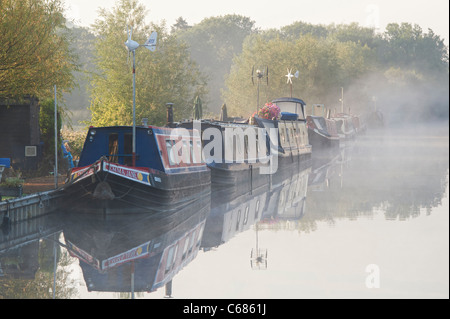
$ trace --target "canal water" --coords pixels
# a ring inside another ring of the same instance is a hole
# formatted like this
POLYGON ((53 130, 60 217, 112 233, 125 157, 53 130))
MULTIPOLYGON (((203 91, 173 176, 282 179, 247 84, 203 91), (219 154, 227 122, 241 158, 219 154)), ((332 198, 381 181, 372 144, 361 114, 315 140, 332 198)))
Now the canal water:
POLYGON ((234 189, 214 189, 211 195, 184 207, 152 214, 120 215, 110 216, 58 211, 44 217, 2 228, 0 232, 0 298, 140 298, 219 299, 392 298, 449 298, 449 140, 448 127, 423 127, 368 131, 333 155, 314 155, 311 165, 305 169, 281 176, 274 176, 270 185, 256 189, 241 184, 234 189))

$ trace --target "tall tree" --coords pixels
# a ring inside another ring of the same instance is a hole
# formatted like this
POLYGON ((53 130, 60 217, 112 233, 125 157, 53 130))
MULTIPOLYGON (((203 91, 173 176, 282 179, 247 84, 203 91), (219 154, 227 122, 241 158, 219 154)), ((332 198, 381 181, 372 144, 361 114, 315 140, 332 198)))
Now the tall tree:
POLYGON ((448 76, 448 48, 444 45, 444 41, 430 29, 425 34, 420 26, 416 24, 404 23, 399 24, 395 23, 391 23, 387 25, 383 38, 385 40, 381 58, 388 67, 399 67, 418 71, 427 74, 433 73, 434 75, 441 74, 448 76))
POLYGON ((257 96, 257 83, 253 85, 251 79, 252 67, 269 67, 269 82, 267 86, 264 80, 260 83, 259 102, 258 108, 277 97, 290 96, 290 86, 287 82, 286 76, 289 70, 293 73, 299 70, 299 77, 292 79, 292 93, 294 97, 302 98, 309 104, 322 103, 334 106, 340 96, 340 87, 358 80, 361 75, 367 70, 366 64, 370 56, 370 48, 362 47, 350 42, 343 43, 330 41, 307 34, 294 40, 277 37, 268 40, 264 35, 257 35, 247 39, 242 54, 234 59, 233 67, 226 81, 227 89, 223 92, 228 107, 233 115, 247 116, 256 110, 257 96))
POLYGON ((221 91, 225 87, 224 82, 225 75, 229 73, 234 56, 241 53, 244 40, 248 35, 256 32, 255 23, 250 18, 234 14, 228 15, 206 18, 199 23, 187 29, 176 31, 179 39, 187 43, 192 57, 198 64, 202 72, 208 76, 208 86, 209 94, 207 99, 202 99, 211 111, 218 113, 223 102, 221 95, 221 91))
POLYGON ((186 45, 180 44, 175 37, 167 32, 164 24, 160 25, 152 24, 148 26, 145 22, 145 7, 136 0, 119 0, 111 12, 101 9, 99 18, 92 27, 97 37, 95 45, 95 63, 98 70, 91 82, 91 124, 100 126, 109 125, 130 125, 132 121, 132 57, 128 53, 124 43, 127 38, 127 27, 133 28, 132 38, 139 43, 144 43, 152 31, 158 31, 158 41, 156 51, 150 52, 144 49, 136 50, 136 120, 147 116, 152 124, 164 124, 166 120, 166 103, 171 102, 175 105, 175 117, 179 119, 183 117, 190 117, 194 99, 197 95, 204 96, 205 92, 205 82, 197 67, 190 58, 186 45))
POLYGON ((177 32, 179 31, 186 30, 192 27, 190 26, 189 26, 187 22, 184 18, 180 16, 176 21, 174 25, 171 26, 171 33, 177 32))
POLYGON ((59 89, 69 90, 74 85, 72 72, 76 67, 76 57, 72 55, 69 49, 70 40, 65 23, 63 13, 64 9, 61 0, 0 0, 0 98, 19 98, 25 95, 33 95, 39 97, 51 96, 53 85, 57 85, 59 89))

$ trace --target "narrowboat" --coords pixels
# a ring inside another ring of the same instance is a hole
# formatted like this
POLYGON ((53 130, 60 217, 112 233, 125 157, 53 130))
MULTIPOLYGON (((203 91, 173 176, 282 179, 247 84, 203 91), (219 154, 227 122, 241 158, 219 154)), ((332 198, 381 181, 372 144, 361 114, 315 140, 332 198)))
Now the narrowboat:
POLYGON ((239 120, 223 117, 219 120, 186 121, 176 124, 180 127, 194 129, 202 134, 203 155, 207 165, 211 170, 211 180, 212 188, 223 187, 244 184, 250 180, 250 189, 269 183, 272 174, 281 171, 290 174, 289 168, 294 164, 300 163, 306 165, 311 157, 311 147, 309 143, 304 110, 305 103, 301 99, 293 98, 281 98, 268 103, 258 112, 248 119, 239 120))
POLYGON ((336 128, 336 122, 320 116, 307 115, 307 119, 308 133, 310 143, 311 143, 314 153, 319 152, 333 151, 339 149, 340 141, 336 128))
POLYGON ((183 130, 166 127, 159 127, 143 125, 135 127, 135 153, 132 152, 133 133, 132 126, 90 127, 88 131, 78 165, 70 170, 65 184, 63 188, 67 195, 69 205, 85 206, 86 209, 95 209, 102 207, 111 211, 117 209, 130 211, 148 208, 156 211, 160 206, 163 210, 168 205, 184 204, 194 199, 199 195, 210 192, 210 171, 202 160, 200 145, 200 137, 189 130, 183 130))
POLYGON ((312 146, 309 140, 306 118, 305 108, 306 104, 303 100, 297 98, 287 97, 274 99, 271 103, 279 106, 281 117, 273 121, 278 130, 279 138, 280 151, 278 163, 280 169, 282 170, 289 167, 292 163, 296 162, 299 164, 298 169, 302 170, 310 165, 310 161, 312 152, 312 146))
POLYGON ((330 110, 327 110, 323 104, 313 104, 311 110, 311 115, 307 115, 307 123, 309 139, 313 150, 313 156, 325 154, 339 150, 340 138, 337 132, 337 122, 333 119, 330 118, 330 110))
POLYGON ((344 113, 340 113, 336 114, 332 117, 336 122, 338 134, 341 142, 341 146, 344 146, 345 141, 353 140, 354 139, 356 135, 356 131, 353 122, 352 118, 353 117, 348 114, 344 113))

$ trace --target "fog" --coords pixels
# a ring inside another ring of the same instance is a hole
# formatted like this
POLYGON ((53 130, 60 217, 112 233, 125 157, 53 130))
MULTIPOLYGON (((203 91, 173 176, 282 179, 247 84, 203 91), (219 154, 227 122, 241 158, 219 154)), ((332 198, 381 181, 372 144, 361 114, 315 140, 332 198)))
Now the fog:
POLYGON ((416 78, 406 78, 408 75, 413 76, 412 74, 401 74, 396 78, 387 79, 384 74, 375 73, 362 79, 352 86, 346 91, 345 98, 348 102, 345 108, 346 112, 350 107, 350 112, 358 114, 372 112, 376 110, 381 112, 384 117, 386 125, 391 127, 400 126, 414 126, 419 123, 442 122, 448 124, 449 116, 449 96, 448 77, 444 78, 442 82, 435 81, 422 81, 416 78), (361 108, 358 102, 355 98, 361 96, 361 87, 364 87, 367 100, 365 108, 361 108))

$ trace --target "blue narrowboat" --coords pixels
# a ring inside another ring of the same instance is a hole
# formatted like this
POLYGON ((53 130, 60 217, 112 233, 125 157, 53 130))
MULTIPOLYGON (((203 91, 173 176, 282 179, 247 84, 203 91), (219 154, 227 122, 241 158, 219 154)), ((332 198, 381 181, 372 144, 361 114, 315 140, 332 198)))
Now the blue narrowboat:
POLYGON ((281 116, 278 120, 273 121, 275 126, 278 130, 279 142, 280 147, 278 163, 279 167, 281 170, 285 169, 291 175, 290 169, 293 163, 299 164, 299 169, 303 170, 311 165, 311 161, 312 147, 309 138, 306 120, 305 108, 306 104, 302 99, 291 97, 282 97, 271 101, 280 108, 281 116))
POLYGON ((185 204, 194 199, 198 196, 210 192, 210 172, 203 160, 201 154, 201 138, 191 130, 143 125, 135 127, 136 152, 132 153, 133 131, 131 126, 90 127, 88 131, 78 165, 70 170, 65 184, 63 188, 72 202, 81 208, 96 210, 100 207, 127 211, 147 209, 153 210, 170 205, 174 207, 177 203, 185 204))

